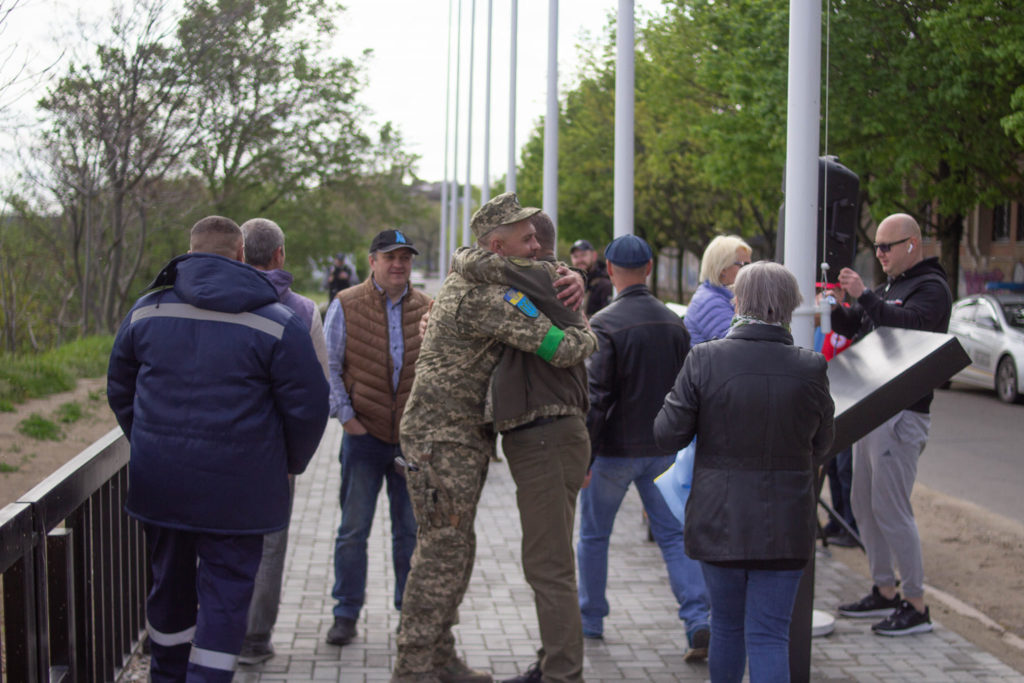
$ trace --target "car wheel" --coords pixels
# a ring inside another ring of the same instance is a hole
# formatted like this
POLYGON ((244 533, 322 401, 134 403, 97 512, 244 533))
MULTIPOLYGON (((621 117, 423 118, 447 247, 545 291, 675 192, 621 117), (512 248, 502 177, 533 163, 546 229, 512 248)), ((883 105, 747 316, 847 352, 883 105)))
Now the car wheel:
POLYGON ((1014 362, 1011 357, 1007 356, 1000 360, 997 369, 995 387, 998 396, 1000 400, 1006 403, 1015 403, 1018 399, 1018 390, 1019 386, 1014 362))

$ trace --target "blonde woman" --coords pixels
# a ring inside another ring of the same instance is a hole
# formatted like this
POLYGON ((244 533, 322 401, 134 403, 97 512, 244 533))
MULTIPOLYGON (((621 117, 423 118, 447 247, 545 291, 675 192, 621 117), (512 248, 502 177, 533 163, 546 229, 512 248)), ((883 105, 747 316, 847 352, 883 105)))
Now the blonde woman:
POLYGON ((701 261, 700 284, 689 305, 684 322, 691 336, 691 345, 724 337, 728 330, 734 314, 732 286, 740 269, 751 262, 752 249, 744 240, 734 235, 715 237, 706 248, 701 261))

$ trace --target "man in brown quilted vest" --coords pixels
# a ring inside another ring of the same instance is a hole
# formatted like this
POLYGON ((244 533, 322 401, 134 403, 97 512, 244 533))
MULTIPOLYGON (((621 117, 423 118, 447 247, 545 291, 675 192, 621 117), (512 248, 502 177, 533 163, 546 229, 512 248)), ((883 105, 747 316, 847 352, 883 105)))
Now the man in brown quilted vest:
POLYGON ((360 284, 341 291, 329 307, 325 321, 330 377, 330 415, 340 419, 344 432, 340 454, 341 476, 340 502, 342 517, 335 544, 334 622, 325 638, 329 644, 344 645, 356 637, 356 624, 364 602, 367 570, 367 542, 381 485, 386 484, 392 523, 392 552, 395 577, 394 606, 399 610, 416 538, 416 524, 404 478, 395 461, 400 456, 399 425, 412 384, 421 341, 419 323, 431 300, 409 285, 413 258, 419 252, 400 230, 383 230, 373 239, 369 253, 370 277, 360 284))

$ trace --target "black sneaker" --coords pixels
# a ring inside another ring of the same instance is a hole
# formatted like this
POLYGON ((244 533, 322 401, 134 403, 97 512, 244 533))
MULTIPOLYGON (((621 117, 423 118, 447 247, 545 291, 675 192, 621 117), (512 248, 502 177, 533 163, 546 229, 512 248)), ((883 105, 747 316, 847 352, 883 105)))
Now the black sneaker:
POLYGON ((879 635, 890 636, 901 636, 929 632, 933 630, 928 606, 923 613, 918 611, 906 600, 900 602, 898 608, 886 618, 872 626, 872 630, 879 635))
POLYGON ((880 593, 877 586, 873 586, 871 594, 856 602, 841 605, 837 610, 840 615, 853 618, 871 618, 884 617, 889 615, 900 606, 900 597, 898 593, 891 599, 884 598, 880 593))
POLYGON ((335 617, 334 623, 327 633, 326 642, 333 645, 344 645, 350 642, 357 634, 356 624, 355 620, 343 617, 335 617))
POLYGON ((859 545, 858 541, 854 537, 854 536, 845 530, 842 531, 834 535, 827 536, 826 538, 828 545, 850 548, 858 547, 859 545))
POLYGON ((542 674, 539 661, 537 661, 530 666, 525 673, 509 679, 505 679, 502 683, 541 683, 542 679, 542 674))

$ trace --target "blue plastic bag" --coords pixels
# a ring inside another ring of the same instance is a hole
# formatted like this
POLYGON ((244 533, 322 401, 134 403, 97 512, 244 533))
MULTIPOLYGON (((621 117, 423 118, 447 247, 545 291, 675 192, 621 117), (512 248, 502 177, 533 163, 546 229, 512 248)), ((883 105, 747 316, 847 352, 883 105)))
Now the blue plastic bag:
POLYGON ((677 453, 676 462, 654 480, 655 485, 662 495, 671 511, 682 525, 685 521, 685 507, 690 491, 692 483, 696 441, 696 436, 688 445, 677 453))

